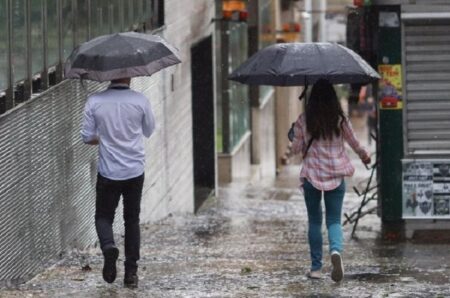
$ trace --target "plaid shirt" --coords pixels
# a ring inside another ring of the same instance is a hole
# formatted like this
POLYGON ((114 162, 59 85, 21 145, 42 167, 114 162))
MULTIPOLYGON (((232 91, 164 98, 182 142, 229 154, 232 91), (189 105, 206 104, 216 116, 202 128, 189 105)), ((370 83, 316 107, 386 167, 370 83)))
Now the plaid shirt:
MULTIPOLYGON (((341 183, 344 176, 352 176, 355 170, 351 163, 344 146, 344 139, 362 160, 368 157, 368 153, 360 144, 355 135, 350 122, 347 118, 343 124, 343 128, 339 137, 334 136, 332 140, 313 140, 305 158, 300 174, 301 186, 305 178, 316 188, 323 191, 328 191, 337 188, 341 183)), ((307 131, 305 115, 301 114, 295 123, 294 130, 295 135, 292 144, 292 150, 294 154, 304 153, 311 137, 307 131)))

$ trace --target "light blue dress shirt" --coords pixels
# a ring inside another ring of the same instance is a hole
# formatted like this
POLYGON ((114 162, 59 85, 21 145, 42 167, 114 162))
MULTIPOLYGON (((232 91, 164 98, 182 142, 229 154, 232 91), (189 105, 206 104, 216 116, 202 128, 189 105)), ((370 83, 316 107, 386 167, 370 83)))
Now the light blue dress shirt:
POLYGON ((98 171, 102 176, 112 180, 126 180, 139 176, 144 173, 145 161, 145 153, 143 136, 149 138, 154 131, 155 127, 155 121, 149 100, 143 94, 129 89, 127 85, 116 84, 111 86, 106 90, 89 96, 85 106, 84 117, 81 133, 82 138, 85 143, 97 139, 99 140, 99 156, 98 171))

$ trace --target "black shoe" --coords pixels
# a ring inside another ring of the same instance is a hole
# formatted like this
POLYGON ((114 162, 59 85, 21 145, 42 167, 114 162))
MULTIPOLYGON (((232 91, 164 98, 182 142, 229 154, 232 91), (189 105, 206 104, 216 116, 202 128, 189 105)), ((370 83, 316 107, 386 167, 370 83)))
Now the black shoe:
POLYGON ((108 248, 103 251, 104 258, 103 277, 104 280, 109 283, 113 283, 116 278, 117 271, 116 270, 116 263, 119 253, 119 249, 113 246, 108 248))
POLYGON ((124 280, 124 286, 130 288, 137 288, 138 286, 138 277, 136 273, 125 273, 124 280))

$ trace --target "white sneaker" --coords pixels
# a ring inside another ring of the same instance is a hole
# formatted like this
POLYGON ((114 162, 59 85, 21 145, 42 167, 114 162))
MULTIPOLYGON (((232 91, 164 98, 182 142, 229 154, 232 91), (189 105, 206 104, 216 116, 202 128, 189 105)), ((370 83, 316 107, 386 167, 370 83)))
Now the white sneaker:
POLYGON ((336 251, 332 251, 331 253, 331 257, 332 269, 331 276, 332 280, 336 282, 340 282, 343 279, 344 275, 344 268, 342 260, 340 253, 336 251))
POLYGON ((321 270, 317 270, 315 271, 309 271, 307 275, 310 279, 322 279, 322 275, 321 270))

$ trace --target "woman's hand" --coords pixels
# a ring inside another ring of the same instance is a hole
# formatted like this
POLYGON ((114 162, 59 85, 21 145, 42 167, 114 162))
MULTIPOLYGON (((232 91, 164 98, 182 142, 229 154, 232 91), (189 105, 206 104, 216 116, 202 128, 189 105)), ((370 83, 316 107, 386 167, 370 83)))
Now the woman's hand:
POLYGON ((363 158, 362 161, 363 163, 367 165, 371 163, 371 159, 370 156, 367 156, 363 158))
POLYGON ((293 140, 295 136, 294 130, 295 122, 294 122, 289 130, 288 134, 288 138, 290 142, 293 142, 293 140))

